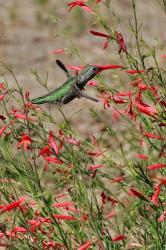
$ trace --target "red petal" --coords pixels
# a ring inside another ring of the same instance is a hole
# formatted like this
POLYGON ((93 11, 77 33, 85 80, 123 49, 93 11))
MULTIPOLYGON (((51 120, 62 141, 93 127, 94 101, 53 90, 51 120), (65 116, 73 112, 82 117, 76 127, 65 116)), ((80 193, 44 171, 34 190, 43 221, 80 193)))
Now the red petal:
POLYGON ((51 52, 54 54, 63 54, 64 53, 64 49, 62 48, 58 48, 60 49, 56 49, 51 52))
POLYGON ((85 68, 86 67, 79 65, 81 66, 77 66, 69 65, 66 67, 73 70, 79 71, 85 68))
POLYGON ((138 154, 134 157, 145 160, 148 160, 148 157, 146 155, 142 154, 138 154))
POLYGON ((1 137, 3 133, 7 128, 6 124, 5 126, 3 126, 0 130, 0 135, 1 137))
POLYGON ((148 138, 160 140, 164 140, 164 138, 159 135, 156 135, 152 133, 148 132, 144 132, 144 136, 148 137, 148 138))
POLYGON ((89 30, 91 31, 89 32, 95 36, 98 36, 108 38, 110 38, 110 35, 104 34, 106 33, 98 32, 93 30, 89 30))
POLYGON ((72 202, 63 202, 61 203, 56 203, 51 206, 58 208, 59 207, 66 207, 73 206, 76 204, 72 202))
POLYGON ((78 219, 72 216, 65 215, 59 214, 54 214, 54 218, 64 220, 70 220, 71 221, 76 220, 78 219))
POLYGON ((147 167, 149 170, 152 170, 164 168, 166 167, 166 164, 158 163, 150 165, 147 167))
POLYGON ((49 143, 50 145, 54 150, 57 156, 58 156, 59 152, 58 147, 55 140, 53 136, 53 134, 50 130, 49 135, 49 143))
POLYGON ((144 73, 146 71, 142 70, 125 70, 125 72, 129 74, 133 74, 144 73))
POLYGON ((25 201, 25 197, 20 197, 19 200, 13 202, 3 207, 3 211, 1 212, 13 210, 15 208, 19 207, 21 203, 25 201))
POLYGON ((160 187, 159 185, 156 189, 156 190, 152 198, 151 197, 151 201, 155 204, 154 205, 158 206, 158 200, 160 192, 160 187))
POLYGON ((89 170, 93 170, 93 171, 97 169, 105 167, 104 165, 100 164, 96 165, 93 165, 88 168, 89 170))
POLYGON ((146 114, 150 116, 154 116, 157 115, 157 112, 154 107, 150 106, 147 105, 146 107, 146 104, 143 105, 139 103, 136 103, 136 105, 139 111, 146 114))
POLYGON ((113 243, 114 242, 123 240, 127 237, 123 235, 119 235, 113 238, 112 239, 113 243))
POLYGON ((91 243, 92 242, 88 241, 87 242, 78 248, 78 250, 84 250, 88 249, 91 245, 91 243))
POLYGON ((89 7, 85 5, 80 7, 82 8, 86 11, 92 14, 96 15, 96 13, 89 7))
POLYGON ((162 54, 161 57, 162 58, 166 58, 166 54, 162 54))
POLYGON ((98 66, 102 69, 101 70, 113 69, 124 68, 124 66, 120 65, 112 64, 108 64, 110 65, 99 66, 101 65, 95 65, 98 66))
POLYGON ((44 157, 45 160, 50 163, 50 162, 58 164, 62 164, 65 163, 61 160, 55 157, 54 158, 52 157, 44 157))
POLYGON ((97 86, 97 83, 94 81, 90 81, 86 84, 89 86, 97 86))

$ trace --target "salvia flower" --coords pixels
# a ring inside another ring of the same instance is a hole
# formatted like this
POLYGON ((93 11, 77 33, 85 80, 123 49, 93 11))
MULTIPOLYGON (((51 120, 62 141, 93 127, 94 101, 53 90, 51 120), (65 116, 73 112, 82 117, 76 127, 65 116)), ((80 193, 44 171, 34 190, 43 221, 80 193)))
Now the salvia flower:
POLYGON ((106 167, 105 166, 101 164, 96 164, 98 165, 92 165, 87 169, 94 171, 100 168, 106 167))
POLYGON ((62 220, 66 220, 71 221, 78 220, 76 217, 67 215, 59 214, 54 214, 54 218, 57 219, 62 220))
POLYGON ((103 46, 103 49, 106 49, 108 46, 109 42, 112 37, 109 35, 105 33, 100 32, 92 30, 90 30, 90 32, 92 35, 101 37, 106 38, 106 41, 103 46))
POLYGON ((144 73, 146 71, 142 70, 125 70, 125 72, 132 75, 144 73))
POLYGON ((4 205, 1 211, 2 212, 8 212, 16 208, 19 208, 22 202, 23 203, 25 201, 25 197, 20 197, 19 200, 17 200, 5 206, 4 205))
POLYGON ((152 139, 160 140, 164 140, 164 138, 162 136, 158 135, 148 132, 144 131, 146 132, 143 132, 143 134, 144 136, 149 138, 152 139))
POLYGON ((127 50, 127 48, 123 37, 121 33, 115 32, 116 36, 116 40, 119 45, 119 54, 122 52, 128 53, 127 50))
POLYGON ((142 154, 138 154, 134 157, 145 160, 148 160, 148 157, 146 155, 142 154))
POLYGON ((78 6, 85 10, 86 11, 92 14, 96 15, 94 11, 84 3, 88 1, 83 0, 85 1, 76 1, 78 0, 71 2, 67 4, 69 7, 68 11, 70 12, 74 7, 78 6))
POLYGON ((55 157, 44 157, 45 160, 49 163, 54 163, 60 165, 64 163, 63 161, 55 157))
POLYGON ((133 188, 130 188, 128 192, 128 194, 139 198, 144 200, 147 201, 147 200, 143 194, 139 191, 133 188))
POLYGON ((29 148, 29 146, 32 142, 31 138, 26 134, 22 134, 21 141, 17 144, 17 148, 20 148, 20 146, 23 146, 23 148, 26 152, 29 148))
POLYGON ((75 206, 74 205, 76 204, 73 202, 62 202, 60 203, 56 203, 51 206, 58 208, 63 207, 75 206))
POLYGON ((157 113, 156 109, 155 108, 144 103, 140 104, 141 103, 136 102, 136 104, 135 104, 137 108, 140 112, 152 117, 156 117, 157 113))
POLYGON ((54 54, 62 54, 66 51, 62 48, 58 48, 60 49, 55 49, 51 52, 54 54))
POLYGON ((159 222, 163 222, 165 220, 166 216, 166 210, 165 210, 158 219, 159 222))
POLYGON ((4 92, 6 93, 0 94, 0 101, 2 101, 8 92, 9 91, 4 92))
POLYGON ((123 235, 119 235, 117 236, 112 238, 112 242, 115 242, 123 240, 127 237, 123 235))
POLYGON ((80 250, 85 250, 90 248, 91 247, 91 243, 92 242, 88 241, 82 245, 77 249, 80 250))
POLYGON ((166 168, 166 164, 162 163, 157 163, 155 164, 149 165, 147 168, 150 170, 161 169, 162 168, 166 168))
POLYGON ((154 195, 152 196, 151 201, 155 204, 153 205, 158 206, 158 202, 160 201, 158 201, 160 193, 161 189, 160 191, 160 186, 158 185, 155 189, 154 195))
POLYGON ((49 144, 53 149, 57 156, 58 156, 59 152, 58 147, 53 135, 52 131, 50 131, 49 134, 49 141, 48 139, 49 144))
POLYGON ((7 125, 4 125, 0 130, 0 136, 2 136, 2 135, 7 128, 7 125))

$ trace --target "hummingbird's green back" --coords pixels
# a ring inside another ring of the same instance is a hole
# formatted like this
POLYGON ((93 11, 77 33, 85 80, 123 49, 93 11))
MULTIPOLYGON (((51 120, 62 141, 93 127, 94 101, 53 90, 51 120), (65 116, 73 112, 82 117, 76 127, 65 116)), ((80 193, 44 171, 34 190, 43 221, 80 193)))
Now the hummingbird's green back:
POLYGON ((76 81, 75 77, 69 77, 67 81, 62 85, 56 89, 43 96, 33 99, 31 102, 35 104, 52 103, 61 103, 64 97, 71 92, 74 86, 76 81))

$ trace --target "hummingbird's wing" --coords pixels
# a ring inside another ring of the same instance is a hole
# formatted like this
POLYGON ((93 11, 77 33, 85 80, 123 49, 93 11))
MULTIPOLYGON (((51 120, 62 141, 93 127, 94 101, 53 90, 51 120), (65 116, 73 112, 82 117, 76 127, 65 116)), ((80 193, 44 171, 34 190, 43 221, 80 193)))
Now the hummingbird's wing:
POLYGON ((57 65, 64 71, 67 77, 70 77, 70 75, 67 69, 63 63, 59 60, 56 60, 57 65))
MULTIPOLYGON (((34 104, 54 103, 53 104, 59 103, 63 103, 63 100, 66 96, 66 99, 72 95, 74 90, 73 88, 75 80, 70 76, 66 82, 56 89, 52 91, 47 94, 40 97, 36 98, 30 101, 34 104)), ((66 103, 68 103, 67 99, 65 102, 66 103)))

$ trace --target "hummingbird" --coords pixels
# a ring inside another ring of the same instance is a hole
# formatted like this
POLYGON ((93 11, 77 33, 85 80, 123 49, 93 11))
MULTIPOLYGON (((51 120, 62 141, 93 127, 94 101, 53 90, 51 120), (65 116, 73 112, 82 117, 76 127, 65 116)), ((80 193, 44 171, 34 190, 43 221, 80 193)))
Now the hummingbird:
POLYGON ((98 100, 90 96, 83 91, 84 88, 88 81, 92 79, 94 77, 99 73, 104 70, 112 68, 111 65, 102 66, 92 65, 87 65, 80 73, 75 76, 71 76, 68 71, 64 64, 59 60, 56 60, 57 65, 63 70, 67 77, 67 78, 66 82, 59 87, 45 95, 34 99, 30 101, 34 104, 42 104, 46 103, 59 104, 66 104, 72 101, 73 99, 78 98, 85 98, 95 102, 98 102, 98 100))

